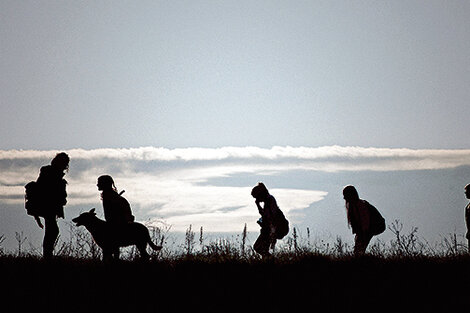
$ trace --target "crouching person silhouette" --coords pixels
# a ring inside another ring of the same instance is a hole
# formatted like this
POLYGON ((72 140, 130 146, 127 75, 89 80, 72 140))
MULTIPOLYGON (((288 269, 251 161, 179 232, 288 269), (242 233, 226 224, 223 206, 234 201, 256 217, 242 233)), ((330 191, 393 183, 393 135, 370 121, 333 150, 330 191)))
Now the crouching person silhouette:
POLYGON ((381 233, 385 231, 385 221, 377 209, 365 200, 360 199, 357 191, 355 187, 350 185, 343 188, 343 194, 345 202, 348 224, 352 229, 352 233, 355 234, 355 240, 354 253, 356 256, 360 256, 364 254, 373 236, 381 233))
POLYGON ((269 251, 270 249, 274 249, 277 239, 281 239, 288 233, 289 229, 288 222, 279 208, 275 199, 272 195, 269 194, 268 190, 264 184, 260 182, 258 185, 253 188, 251 194, 255 199, 255 203, 261 216, 257 223, 261 226, 260 234, 253 246, 254 250, 262 256, 267 258, 271 255, 269 251), (264 202, 264 206, 260 205, 264 202))
MULTIPOLYGON (((470 202, 466 205, 465 210, 465 220, 467 228, 466 237, 468 244, 469 254, 470 252, 470 202)), ((467 184, 464 189, 466 197, 466 198, 470 200, 470 184, 467 184)))
POLYGON ((129 203, 122 195, 123 191, 119 194, 113 180, 111 176, 107 175, 103 175, 98 178, 97 185, 99 191, 102 191, 101 196, 102 201, 105 220, 113 226, 118 228, 128 223, 133 222, 135 218, 132 214, 131 208, 129 203))

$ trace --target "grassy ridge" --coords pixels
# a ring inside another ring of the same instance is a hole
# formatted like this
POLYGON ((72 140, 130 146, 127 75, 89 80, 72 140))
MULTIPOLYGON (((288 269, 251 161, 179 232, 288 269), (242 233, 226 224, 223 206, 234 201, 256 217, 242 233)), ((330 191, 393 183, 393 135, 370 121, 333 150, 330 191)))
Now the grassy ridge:
POLYGON ((101 260, 101 251, 87 233, 75 228, 70 240, 57 243, 56 258, 48 261, 42 260, 37 252, 19 249, 15 255, 0 253, 0 270, 3 289, 0 293, 0 312, 29 312, 34 311, 63 312, 305 312, 466 312, 470 299, 470 257, 467 246, 455 235, 443 239, 442 245, 434 247, 417 237, 415 229, 405 234, 397 221, 388 228, 396 237, 389 243, 377 241, 368 248, 369 256, 357 258, 352 256, 351 248, 339 238, 332 244, 311 242, 310 237, 302 238, 295 229, 271 259, 261 259, 247 242, 246 230, 234 240, 219 239, 207 242, 201 229, 198 237, 189 227, 183 245, 174 247, 168 244, 166 234, 154 229, 152 233, 153 241, 165 245, 163 250, 152 254, 153 260, 145 264, 138 260, 135 249, 123 249, 122 261, 104 264, 101 260))
POLYGON ((465 256, 441 258, 423 257, 414 258, 348 257, 338 258, 309 254, 296 257, 287 255, 267 260, 234 258, 186 257, 171 261, 153 261, 146 264, 126 261, 110 264, 104 264, 96 260, 65 258, 45 261, 35 258, 0 257, 0 268, 2 272, 2 285, 7 287, 2 293, 3 312, 27 312, 47 309, 54 312, 169 312, 173 311, 200 312, 279 312, 289 311, 352 312, 360 310, 379 312, 455 312, 469 305, 470 257, 465 256))

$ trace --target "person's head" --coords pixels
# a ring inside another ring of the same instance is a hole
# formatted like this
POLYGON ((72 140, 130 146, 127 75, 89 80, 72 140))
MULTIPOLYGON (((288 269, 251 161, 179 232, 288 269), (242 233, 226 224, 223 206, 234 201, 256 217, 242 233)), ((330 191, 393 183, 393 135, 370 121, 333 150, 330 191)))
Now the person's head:
POLYGON ((265 185, 261 182, 259 182, 252 190, 251 194, 255 199, 259 201, 263 201, 266 200, 269 195, 269 193, 265 185))
POLYGON ((68 170, 69 166, 70 159, 68 155, 64 152, 61 152, 56 155, 51 162, 51 166, 63 172, 64 171, 68 170))
POLYGON ((113 180, 111 176, 107 175, 103 175, 98 178, 97 183, 98 190, 103 191, 108 190, 112 190, 116 191, 116 188, 113 180))
POLYGON ((465 186, 464 191, 465 189, 465 194, 468 200, 469 198, 470 200, 470 184, 469 184, 465 186))
POLYGON ((351 185, 349 185, 343 188, 343 195, 345 202, 346 211, 347 215, 348 225, 351 225, 351 213, 350 206, 355 206, 359 199, 359 197, 358 193, 355 187, 351 185))
POLYGON ((345 201, 349 203, 351 202, 355 202, 359 200, 359 196, 357 191, 355 187, 351 185, 347 185, 349 186, 344 187, 343 192, 343 196, 345 201))

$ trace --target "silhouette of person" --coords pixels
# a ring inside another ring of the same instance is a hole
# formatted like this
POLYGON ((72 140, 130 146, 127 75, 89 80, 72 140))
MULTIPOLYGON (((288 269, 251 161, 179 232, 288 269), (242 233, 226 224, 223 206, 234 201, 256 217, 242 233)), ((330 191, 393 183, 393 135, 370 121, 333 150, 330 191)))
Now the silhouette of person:
MULTIPOLYGON (((66 182, 64 178, 65 174, 69 167, 70 158, 64 151, 56 155, 51 162, 51 164, 41 167, 39 176, 37 182, 40 192, 40 197, 39 202, 41 215, 44 219, 45 223, 45 233, 43 241, 43 254, 44 258, 52 258, 54 246, 59 234, 59 229, 57 221, 57 218, 64 218, 64 207, 67 203, 66 182)), ((35 216, 37 223, 40 228, 44 228, 39 216, 35 216)))
POLYGON ((360 199, 357 191, 355 187, 350 185, 343 188, 343 194, 345 202, 348 224, 352 229, 352 233, 355 234, 355 238, 354 255, 363 255, 365 252, 373 236, 370 230, 370 215, 367 201, 360 199))
POLYGON ((132 214, 131 208, 129 202, 123 197, 121 195, 124 191, 118 193, 113 180, 111 176, 107 175, 103 175, 98 178, 97 183, 98 190, 102 191, 101 196, 103 207, 105 220, 114 227, 118 228, 123 226, 130 222, 134 222, 135 218, 132 214))
MULTIPOLYGON (((465 208, 465 218, 467 229, 466 237, 468 242, 468 248, 470 253, 470 201, 465 208)), ((470 200, 470 184, 467 184, 464 189, 465 191, 466 198, 470 200)))
POLYGON ((261 228, 259 236, 255 242, 253 247, 255 251, 264 257, 270 256, 269 249, 274 249, 276 242, 275 233, 276 231, 274 222, 274 218, 275 210, 278 209, 277 203, 274 197, 270 195, 268 190, 264 184, 260 182, 258 185, 253 188, 251 194, 255 199, 255 203, 261 216, 261 218, 257 221, 261 228), (261 203, 264 203, 264 206, 261 206, 261 203))

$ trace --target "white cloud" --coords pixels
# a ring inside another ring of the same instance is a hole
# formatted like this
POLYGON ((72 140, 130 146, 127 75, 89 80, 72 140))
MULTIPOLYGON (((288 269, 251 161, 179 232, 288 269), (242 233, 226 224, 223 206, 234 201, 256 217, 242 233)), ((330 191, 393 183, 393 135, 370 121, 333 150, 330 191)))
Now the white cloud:
MULTIPOLYGON (((75 149, 66 151, 71 157, 70 172, 67 176, 69 197, 67 205, 86 209, 92 206, 101 208, 99 193, 96 187, 96 178, 104 173, 114 176, 118 189, 126 189, 125 197, 129 200, 138 218, 147 220, 160 217, 172 225, 172 229, 185 230, 191 223, 195 227, 203 226, 208 231, 239 231, 246 222, 250 229, 257 229, 256 221, 258 214, 250 194, 251 186, 216 186, 210 183, 211 179, 246 173, 253 176, 261 175, 265 176, 292 170, 319 171, 361 171, 366 170, 379 171, 428 170, 470 165, 470 150, 423 150, 347 147, 332 146, 315 148, 301 147, 275 147, 268 149, 253 147, 239 147, 170 149, 149 147, 130 149, 103 149, 89 150, 75 149)), ((24 184, 37 177, 40 166, 46 164, 58 151, 11 151, 0 151, 0 169, 2 174, 0 180, 0 202, 23 204, 24 184)), ((286 214, 293 220, 300 217, 301 212, 315 202, 320 201, 327 195, 323 191, 279 188, 271 191, 286 214)))
MULTIPOLYGON (((257 164, 269 161, 277 162, 288 161, 297 161, 301 164, 330 164, 331 168, 337 164, 337 170, 347 170, 346 164, 352 165, 356 163, 381 164, 381 170, 420 169, 446 168, 470 164, 470 150, 408 149, 373 148, 330 146, 313 148, 307 147, 282 147, 276 146, 269 149, 254 147, 191 148, 177 149, 170 149, 155 147, 148 147, 124 149, 96 149, 92 150, 74 149, 67 151, 72 159, 103 161, 103 160, 172 162, 177 161, 222 161, 239 163, 252 162, 257 164)), ((49 159, 55 155, 56 151, 12 150, 0 151, 0 160, 49 159)))
MULTIPOLYGON (((202 226, 211 231, 239 231, 246 222, 251 230, 258 229, 256 222, 259 216, 254 200, 250 195, 251 187, 226 187, 186 185, 180 187, 175 195, 174 189, 156 193, 157 198, 165 203, 162 207, 152 212, 157 216, 162 216, 169 224, 173 225, 173 229, 184 230, 190 225, 202 226)), ((298 221, 303 215, 295 212, 307 208, 310 204, 322 200, 327 193, 322 191, 308 190, 278 189, 269 190, 276 198, 280 207, 292 222, 298 221)))

